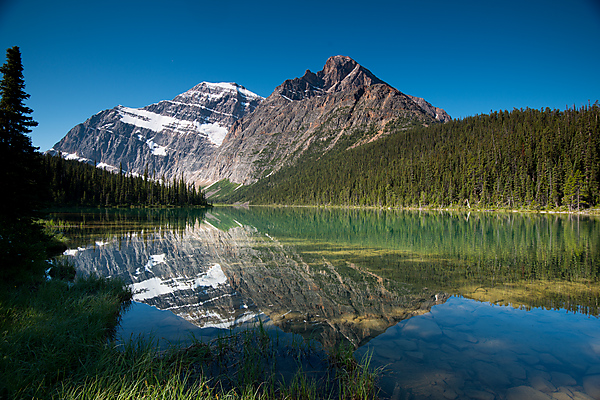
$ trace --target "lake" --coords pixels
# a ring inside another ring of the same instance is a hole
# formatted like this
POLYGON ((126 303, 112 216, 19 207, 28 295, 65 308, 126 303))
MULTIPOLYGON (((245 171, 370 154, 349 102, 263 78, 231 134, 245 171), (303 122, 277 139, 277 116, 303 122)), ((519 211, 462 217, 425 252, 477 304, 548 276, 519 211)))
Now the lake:
POLYGON ((258 318, 273 328, 320 342, 325 349, 344 344, 354 345, 356 358, 370 356, 372 368, 381 368, 382 397, 401 399, 546 399, 600 399, 600 321, 598 317, 600 286, 600 221, 597 217, 551 214, 481 213, 267 207, 218 207, 207 210, 171 209, 55 213, 52 217, 69 225, 64 231, 71 240, 66 256, 71 257, 79 273, 120 277, 133 288, 135 304, 123 317, 120 333, 123 337, 148 333, 169 342, 184 342, 191 332, 198 337, 213 337, 226 330, 255 324, 258 318))

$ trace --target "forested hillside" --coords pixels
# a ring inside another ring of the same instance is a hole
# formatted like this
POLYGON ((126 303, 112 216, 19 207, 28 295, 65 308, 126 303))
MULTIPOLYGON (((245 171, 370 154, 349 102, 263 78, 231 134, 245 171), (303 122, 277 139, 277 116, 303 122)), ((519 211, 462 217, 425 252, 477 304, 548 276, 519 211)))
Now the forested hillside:
POLYGON ((45 180, 49 186, 49 201, 52 206, 149 206, 169 205, 178 206, 189 205, 206 206, 207 202, 203 192, 197 191, 194 185, 187 185, 182 178, 168 182, 149 175, 147 170, 142 177, 121 172, 117 174, 74 160, 66 160, 59 156, 44 155, 43 161, 45 180))
POLYGON ((600 107, 597 102, 579 109, 555 110, 518 109, 490 113, 430 126, 401 130, 388 125, 391 134, 387 137, 360 147, 339 152, 283 170, 251 186, 238 190, 230 197, 229 201, 249 201, 253 204, 301 204, 379 206, 449 206, 577 210, 598 205, 600 200, 600 107))

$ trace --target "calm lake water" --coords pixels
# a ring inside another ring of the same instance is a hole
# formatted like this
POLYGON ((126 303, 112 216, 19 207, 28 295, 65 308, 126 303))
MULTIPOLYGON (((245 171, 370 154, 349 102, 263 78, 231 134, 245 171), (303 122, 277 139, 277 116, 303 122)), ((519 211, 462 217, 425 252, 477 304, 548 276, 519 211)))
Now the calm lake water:
POLYGON ((600 321, 598 317, 600 286, 600 219, 582 216, 494 213, 423 212, 297 208, 220 208, 208 210, 143 210, 53 214, 54 218, 69 222, 65 232, 72 240, 67 256, 72 257, 79 272, 121 277, 133 287, 135 304, 123 317, 121 335, 151 334, 169 341, 185 340, 191 331, 198 337, 208 337, 261 319, 274 328, 320 342, 326 349, 346 342, 355 347, 357 359, 370 354, 372 368, 381 368, 382 397, 402 399, 581 399, 600 398, 600 321))

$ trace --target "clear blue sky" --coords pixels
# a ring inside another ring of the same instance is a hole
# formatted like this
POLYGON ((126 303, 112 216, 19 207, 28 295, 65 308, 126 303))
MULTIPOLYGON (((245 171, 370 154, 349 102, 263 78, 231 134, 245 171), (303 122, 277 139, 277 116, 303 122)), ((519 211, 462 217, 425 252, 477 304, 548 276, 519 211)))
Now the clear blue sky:
POLYGON ((139 107, 174 97, 201 82, 236 82, 265 97, 285 79, 302 76, 306 69, 319 72, 330 55, 349 55, 383 80, 405 93, 422 97, 457 118, 503 109, 579 106, 600 99, 600 0, 412 1, 347 1, 307 0, 298 1, 176 0, 74 0, 0 0, 0 62, 5 63, 5 49, 16 45, 21 48, 27 92, 32 96, 26 104, 34 110, 33 117, 40 124, 32 133, 33 144, 46 151, 73 127, 99 111, 121 105, 139 107))

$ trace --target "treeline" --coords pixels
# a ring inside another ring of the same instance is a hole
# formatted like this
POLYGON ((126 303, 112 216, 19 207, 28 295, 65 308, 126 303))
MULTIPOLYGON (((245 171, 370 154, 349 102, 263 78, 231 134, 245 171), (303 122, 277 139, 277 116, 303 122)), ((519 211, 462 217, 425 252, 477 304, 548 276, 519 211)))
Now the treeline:
POLYGON ((48 196, 50 205, 59 206, 102 206, 106 207, 121 206, 207 206, 208 203, 203 192, 196 189, 194 185, 187 185, 182 177, 170 181, 153 179, 146 171, 142 177, 124 173, 120 167, 120 173, 114 173, 74 160, 67 160, 59 156, 44 155, 42 159, 43 168, 49 188, 48 196))
POLYGON ((304 204, 400 207, 447 206, 577 210, 598 205, 600 200, 600 108, 597 102, 579 109, 555 110, 518 109, 497 112, 409 130, 395 130, 387 137, 366 145, 327 156, 316 162, 308 162, 286 169, 234 194, 230 201, 248 200, 255 204, 304 204))

